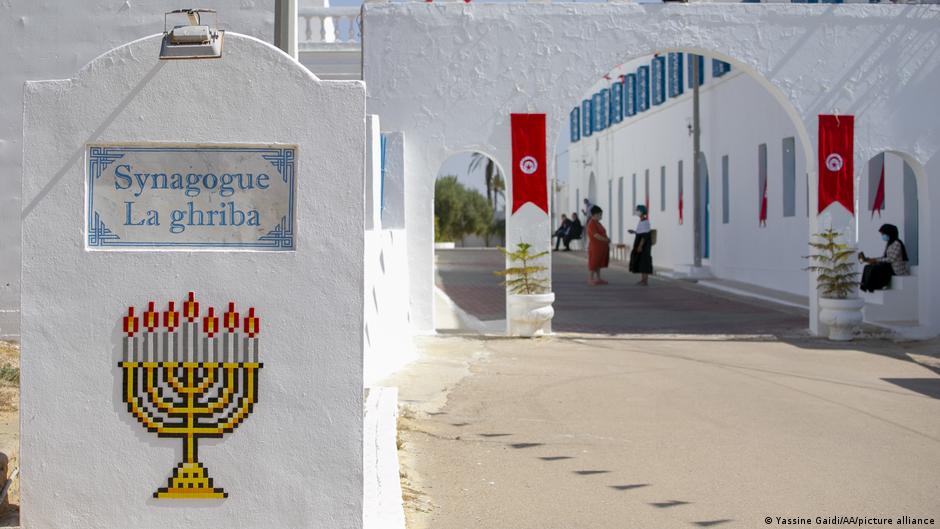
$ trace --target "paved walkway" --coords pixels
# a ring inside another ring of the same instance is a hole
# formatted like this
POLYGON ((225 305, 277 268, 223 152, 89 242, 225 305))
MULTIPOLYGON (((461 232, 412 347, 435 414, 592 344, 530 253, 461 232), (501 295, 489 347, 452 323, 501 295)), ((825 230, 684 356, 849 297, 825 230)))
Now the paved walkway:
POLYGON ((419 339, 423 357, 384 384, 400 386, 403 409, 400 424, 409 529, 635 529, 788 527, 775 518, 808 518, 840 516, 892 517, 894 527, 932 527, 897 523, 901 516, 932 518, 940 525, 940 379, 939 342, 908 348, 883 341, 835 346, 822 340, 719 340, 690 336, 669 339, 651 336, 630 338, 561 336, 530 340, 438 336, 419 339))
MULTIPOLYGON (((584 252, 554 252, 552 264, 553 287, 556 297, 553 330, 560 332, 578 332, 612 334, 648 333, 663 334, 799 334, 807 327, 807 313, 803 310, 725 293, 687 282, 653 277, 649 288, 635 285, 637 277, 629 273, 621 263, 615 263, 603 273, 610 285, 597 287, 586 285, 587 273, 584 252)), ((505 319, 505 294, 499 278, 491 273, 504 267, 503 257, 495 250, 446 250, 437 252, 437 283, 453 301, 464 310, 483 321, 505 319)))

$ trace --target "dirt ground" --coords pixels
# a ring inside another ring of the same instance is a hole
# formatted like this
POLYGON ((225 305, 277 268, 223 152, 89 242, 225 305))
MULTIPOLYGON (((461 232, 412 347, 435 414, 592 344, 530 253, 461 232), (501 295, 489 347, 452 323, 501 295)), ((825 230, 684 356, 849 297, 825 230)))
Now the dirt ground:
MULTIPOLYGON (((20 349, 18 344, 0 340, 0 488, 13 471, 19 467, 18 455, 19 449, 19 370, 20 349)), ((6 500, 0 504, 0 527, 19 527, 19 481, 15 480, 11 486, 6 500)))

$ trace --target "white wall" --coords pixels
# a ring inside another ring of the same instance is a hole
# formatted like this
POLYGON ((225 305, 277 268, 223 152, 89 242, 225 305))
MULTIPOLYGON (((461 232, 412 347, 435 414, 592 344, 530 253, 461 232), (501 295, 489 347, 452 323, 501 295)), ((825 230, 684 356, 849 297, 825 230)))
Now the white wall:
MULTIPOLYGON (((601 75, 627 59, 660 51, 693 50, 731 62, 737 69, 753 73, 797 123, 797 140, 804 152, 815 153, 818 114, 840 112, 856 115, 856 166, 887 148, 905 152, 931 175, 938 172, 940 106, 934 104, 935 88, 940 82, 940 5, 691 4, 365 4, 363 60, 370 112, 381 114, 384 126, 407 134, 409 202, 408 210, 413 316, 419 329, 433 329, 432 197, 434 172, 451 153, 470 148, 491 154, 506 168, 510 159, 509 120, 510 112, 548 112, 550 139, 567 130, 569 110, 601 75)), ((834 221, 841 228, 852 220, 832 207, 821 220, 814 215, 816 196, 811 193, 810 231, 834 221)), ((940 329, 940 283, 928 278, 921 287, 933 293, 929 304, 930 322, 940 329)), ((940 200, 940 186, 925 185, 925 194, 933 204, 940 200)), ((922 265, 940 257, 936 246, 922 252, 922 265)), ((817 188, 815 162, 808 168, 812 190, 817 188)), ((817 304, 812 301, 810 326, 817 329, 817 304)))
POLYGON ((22 391, 22 520, 25 528, 247 528, 328 526, 355 529, 362 524, 362 341, 364 272, 365 89, 361 82, 321 82, 295 61, 265 42, 230 32, 225 36, 224 59, 203 61, 158 61, 159 36, 148 37, 108 52, 85 66, 74 79, 29 83, 25 93, 24 203, 32 205, 23 220, 22 391), (83 233, 86 142, 146 142, 285 143, 297 145, 296 250, 291 252, 145 251, 85 251, 83 233), (130 305, 181 299, 192 290, 206 303, 218 307, 230 300, 255 307, 262 319, 259 401, 242 426, 222 439, 201 442, 199 458, 230 495, 226 500, 155 501, 151 496, 181 458, 181 440, 157 438, 133 418, 121 399, 121 317, 130 305), (331 236, 324 239, 321 225, 302 220, 317 218, 329 214, 331 236))
POLYGON ((365 266, 364 383, 368 388, 415 359, 417 355, 411 335, 412 321, 409 304, 409 292, 407 242, 406 230, 366 230, 365 235, 365 266))
POLYGON ((387 133, 385 176, 386 208, 382 209, 383 178, 381 163, 381 147, 379 118, 370 114, 367 121, 367 168, 365 192, 365 213, 367 228, 364 235, 365 252, 364 317, 363 336, 364 382, 367 387, 373 386, 380 380, 416 358, 416 352, 411 337, 407 243, 407 231, 397 224, 403 216, 403 136, 399 133, 387 133), (386 219, 390 225, 388 229, 384 227, 386 219))
MULTIPOLYGON (((23 85, 26 80, 66 78, 95 57, 124 42, 163 31, 164 11, 181 7, 172 3, 110 0, 85 0, 81 2, 38 2, 24 1, 0 2, 0 49, 3 53, 0 75, 0 197, 0 337, 19 335, 20 257, 20 210, 30 205, 21 203, 20 194, 21 180, 23 85)), ((219 0, 207 0, 199 3, 199 7, 219 9, 219 27, 236 31, 269 41, 273 40, 273 1, 250 0, 236 3, 219 0)))
MULTIPOLYGON (((702 153, 706 156, 710 196, 710 253, 705 263, 717 277, 747 282, 806 296, 808 287, 804 259, 808 230, 805 157, 800 145, 796 144, 796 216, 783 217, 782 139, 797 135, 792 121, 767 90, 745 73, 733 70, 720 78, 711 77, 711 59, 706 59, 706 80, 700 91, 702 153), (768 219, 765 227, 759 226, 758 144, 767 143, 768 161, 768 219), (729 224, 722 224, 722 159, 725 154, 729 156, 729 224)), ((654 265, 669 268, 693 264, 694 230, 694 197, 691 135, 687 131, 692 118, 692 90, 686 89, 685 93, 572 144, 571 185, 581 190, 580 197, 587 196, 589 173, 597 174, 597 195, 589 198, 605 210, 604 223, 615 242, 619 234, 618 179, 624 178, 624 243, 632 246, 633 238, 626 231, 634 227, 638 219, 631 214, 635 205, 644 203, 645 171, 650 173, 650 220, 659 233, 654 253, 654 265), (679 225, 678 202, 678 166, 681 159, 684 195, 683 224, 679 225), (661 211, 661 167, 666 166, 665 211, 661 211), (637 202, 632 204, 632 175, 637 174, 637 202), (608 180, 612 178, 613 201, 608 195, 608 180)), ((649 58, 628 63, 632 68, 649 62, 649 58)), ((576 209, 572 193, 567 210, 576 209)))

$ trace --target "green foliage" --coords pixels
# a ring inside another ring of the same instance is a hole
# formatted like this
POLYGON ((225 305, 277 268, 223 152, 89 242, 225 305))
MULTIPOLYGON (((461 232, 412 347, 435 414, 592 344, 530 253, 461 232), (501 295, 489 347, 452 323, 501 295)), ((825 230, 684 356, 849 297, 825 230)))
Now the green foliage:
POLYGON ((506 278, 502 284, 508 286, 511 294, 538 294, 548 292, 549 284, 548 279, 541 274, 547 270, 547 267, 529 265, 530 262, 548 255, 548 251, 532 254, 528 253, 532 245, 526 243, 518 243, 516 251, 510 251, 502 247, 498 248, 513 263, 519 263, 520 266, 511 266, 505 270, 493 272, 506 278))
POLYGON ((805 269, 817 273, 817 288, 825 298, 844 299, 856 290, 858 273, 854 259, 856 253, 855 249, 847 244, 836 241, 840 237, 839 233, 830 228, 822 232, 814 235, 814 239, 810 241, 810 245, 816 252, 807 257, 812 264, 805 269))
POLYGON ((435 241, 457 241, 470 234, 485 235, 491 222, 492 214, 485 197, 477 191, 466 187, 459 182, 456 176, 451 175, 438 178, 435 184, 435 221, 437 228, 435 234, 435 241))
POLYGON ((4 363, 0 368, 0 387, 19 387, 19 380, 20 372, 19 368, 15 367, 8 363, 4 363))

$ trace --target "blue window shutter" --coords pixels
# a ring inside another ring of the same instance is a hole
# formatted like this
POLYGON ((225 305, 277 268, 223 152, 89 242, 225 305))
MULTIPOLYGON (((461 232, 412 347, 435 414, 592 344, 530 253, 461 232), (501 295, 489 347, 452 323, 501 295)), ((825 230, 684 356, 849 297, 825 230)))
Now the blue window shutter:
POLYGON ((606 130, 609 125, 609 90, 605 88, 598 93, 599 97, 596 106, 598 109, 598 118, 600 130, 606 130))
POLYGON ((649 77, 650 71, 649 66, 644 65, 637 69, 637 89, 636 101, 637 99, 636 109, 637 113, 646 111, 649 107, 649 77))
POLYGON ((712 59, 712 73, 714 78, 718 78, 728 73, 731 69, 731 64, 717 59, 712 59))
POLYGON ((571 110, 570 116, 570 142, 575 143, 579 141, 581 132, 580 115, 580 107, 576 107, 571 110))
POLYGON ((590 99, 585 99, 582 103, 581 113, 582 131, 582 137, 588 137, 593 134, 592 103, 590 99))
POLYGON ((669 97, 677 97, 682 95, 684 90, 684 53, 668 53, 669 97))
POLYGON ((625 76, 623 81, 624 91, 624 110, 623 110, 625 118, 635 115, 636 111, 636 75, 631 73, 625 76))
POLYGON ((601 126, 601 115, 600 111, 601 103, 601 95, 599 92, 592 95, 592 102, 591 106, 592 110, 592 126, 593 132, 599 132, 604 129, 601 126))
POLYGON ((611 124, 620 123, 623 119, 623 84, 620 82, 616 82, 611 86, 610 117, 611 124))
POLYGON ((656 56, 651 62, 651 81, 652 105, 660 105, 666 101, 666 56, 656 56))
POLYGON ((704 61, 704 57, 700 55, 689 54, 688 69, 688 86, 690 89, 693 88, 693 60, 697 60, 699 68, 699 84, 700 86, 704 84, 705 80, 704 61))

